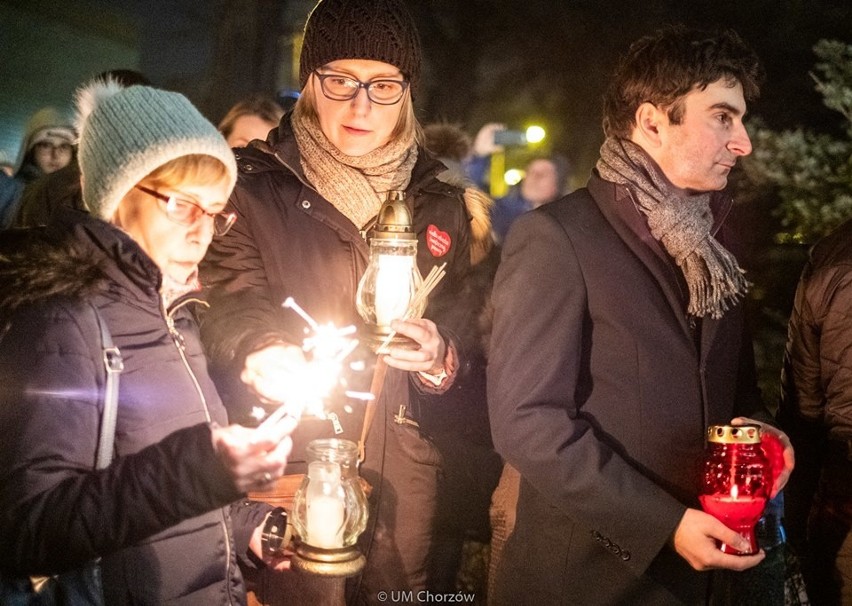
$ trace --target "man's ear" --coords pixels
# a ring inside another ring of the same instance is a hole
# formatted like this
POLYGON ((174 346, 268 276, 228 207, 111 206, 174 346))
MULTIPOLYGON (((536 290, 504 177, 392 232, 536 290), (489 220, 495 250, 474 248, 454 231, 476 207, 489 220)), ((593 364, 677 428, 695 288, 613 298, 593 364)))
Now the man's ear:
POLYGON ((635 124, 632 139, 644 147, 656 148, 662 143, 662 130, 667 122, 667 116, 661 109, 649 102, 645 102, 638 107, 635 114, 635 124))

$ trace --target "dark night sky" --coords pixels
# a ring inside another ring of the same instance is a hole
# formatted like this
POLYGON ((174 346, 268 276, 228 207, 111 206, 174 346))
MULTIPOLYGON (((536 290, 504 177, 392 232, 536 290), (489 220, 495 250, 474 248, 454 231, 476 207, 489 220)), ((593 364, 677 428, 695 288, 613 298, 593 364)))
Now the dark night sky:
POLYGON ((617 2, 538 0, 495 2, 411 1, 418 16, 433 77, 425 104, 431 116, 462 120, 473 131, 487 120, 519 124, 534 116, 551 125, 553 147, 571 156, 582 180, 597 153, 602 134, 600 126, 600 100, 612 68, 631 41, 666 23, 683 22, 692 26, 733 28, 754 48, 765 64, 767 76, 762 97, 749 108, 752 115, 761 115, 773 128, 790 128, 801 124, 829 130, 840 122, 840 116, 824 108, 808 73, 816 60, 810 48, 821 38, 828 37, 852 43, 852 3, 847 0, 719 0, 711 1, 653 0, 621 0, 617 2), (466 72, 467 57, 471 57, 478 67, 466 72), (473 29, 479 32, 475 38, 464 33, 473 29))
MULTIPOLYGON (((766 64, 768 78, 762 98, 750 108, 752 114, 761 115, 774 128, 788 128, 801 124, 830 130, 840 117, 823 108, 808 73, 815 61, 810 47, 822 36, 852 42, 852 3, 847 0, 655 0, 606 2, 595 0, 407 0, 420 27, 426 59, 424 84, 417 102, 422 122, 444 119, 460 122, 472 135, 484 122, 499 121, 516 127, 535 120, 550 128, 549 145, 570 157, 581 174, 592 163, 600 141, 600 100, 611 68, 630 41, 666 22, 683 21, 692 25, 733 27, 754 47, 766 64)), ((267 4, 297 16, 290 29, 300 28, 300 18, 311 5, 311 1, 235 0, 79 0, 93 28, 107 12, 135 28, 137 66, 157 84, 182 90, 202 107, 216 91, 212 77, 215 54, 214 37, 223 10, 243 10, 245 6, 267 4)), ((27 11, 55 25, 67 17, 71 8, 46 0, 0 0, 0 26, 5 6, 27 11)), ((51 72, 35 67, 14 75, 30 96, 50 88, 50 82, 40 82, 51 72)), ((53 95, 42 95, 45 99, 68 98, 75 74, 64 79, 53 95)), ((27 65, 28 48, 17 48, 14 39, 10 64, 27 65)), ((239 40, 231 52, 237 56, 246 54, 252 40, 239 40)), ((22 112, 5 104, 0 109, 19 118, 22 112)), ((85 19, 76 19, 74 36, 87 26, 85 19)))

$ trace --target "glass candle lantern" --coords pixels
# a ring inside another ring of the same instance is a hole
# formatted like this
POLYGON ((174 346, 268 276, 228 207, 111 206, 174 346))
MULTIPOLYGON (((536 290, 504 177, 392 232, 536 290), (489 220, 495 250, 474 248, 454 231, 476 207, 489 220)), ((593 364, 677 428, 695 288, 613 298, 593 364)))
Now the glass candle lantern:
POLYGON ((759 549, 755 533, 755 526, 762 514, 770 495, 772 480, 770 465, 761 447, 760 428, 755 425, 732 426, 728 425, 716 425, 708 428, 707 449, 703 463, 701 492, 699 499, 704 510, 747 539, 750 544, 749 549, 741 552, 726 544, 719 546, 723 552, 738 555, 749 555, 757 553, 759 549))
MULTIPOLYGON (((391 191, 380 209, 374 229, 370 231, 369 238, 370 253, 368 265, 359 283, 356 296, 356 304, 359 314, 366 324, 367 332, 363 340, 375 349, 385 342, 393 332, 390 326, 391 320, 417 318, 422 316, 426 306, 425 296, 417 301, 415 296, 423 281, 417 265, 417 237, 413 230, 413 218, 402 191, 391 191)), ((394 335, 387 344, 393 346, 412 346, 412 341, 400 335, 394 335)))
POLYGON ((368 510, 367 500, 357 472, 358 451, 357 444, 349 440, 331 439, 318 439, 309 443, 307 447, 308 471, 294 497, 292 508, 293 525, 296 535, 296 548, 292 563, 294 569, 325 576, 350 576, 360 571, 365 562, 356 545, 357 539, 366 527, 368 510))

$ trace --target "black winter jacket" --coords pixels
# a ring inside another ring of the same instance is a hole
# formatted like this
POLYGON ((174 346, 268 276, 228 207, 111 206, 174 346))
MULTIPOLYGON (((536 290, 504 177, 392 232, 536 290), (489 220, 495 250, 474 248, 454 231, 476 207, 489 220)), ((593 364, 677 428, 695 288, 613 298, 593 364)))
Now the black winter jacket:
MULTIPOLYGON (((239 217, 230 233, 212 243, 200 272, 202 282, 209 287, 210 308, 202 315, 202 334, 220 392, 231 414, 241 415, 257 402, 238 379, 248 354, 278 340, 301 345, 305 322, 280 304, 290 296, 320 324, 361 325, 355 305, 357 286, 367 264, 369 251, 363 233, 310 185, 301 169, 299 152, 287 116, 266 141, 236 152, 241 175, 228 205, 239 217)), ((424 589, 429 548, 432 538, 440 457, 432 442, 408 422, 397 419, 421 420, 420 407, 429 405, 438 392, 424 387, 418 376, 390 368, 387 375, 366 442, 366 456, 360 472, 373 487, 369 525, 359 541, 368 561, 360 581, 352 581, 349 588, 359 596, 353 599, 374 602, 379 591, 424 589)), ((414 228, 418 236, 418 266, 424 277, 432 267, 447 261, 446 275, 431 294, 425 316, 435 322, 446 338, 458 331, 452 320, 460 324, 472 316, 455 311, 470 267, 470 219, 463 201, 463 191, 435 178, 445 167, 421 150, 405 195, 413 205, 414 228)), ((288 464, 288 473, 304 473, 304 445, 315 437, 335 437, 336 429, 343 429, 342 437, 359 440, 364 404, 336 407, 334 420, 303 419, 294 433, 294 449, 288 464)), ((301 603, 313 603, 300 595, 301 603)))
MULTIPOLYGON (((78 211, 64 210, 47 229, 6 232, 0 258, 0 357, 0 487, 0 572, 9 575, 47 574, 69 569, 100 555, 107 604, 243 604, 245 599, 228 505, 241 496, 212 447, 209 423, 226 424, 226 413, 208 375, 195 324, 183 300, 165 311, 159 293, 161 272, 135 242, 117 228, 78 211), (100 335, 88 301, 98 308, 123 356, 113 463, 103 471, 92 471, 101 412, 104 375, 100 335)), ((241 552, 247 547, 249 530, 258 525, 265 509, 239 508, 241 552)))
MULTIPOLYGON (((270 142, 236 151, 241 177, 228 205, 240 217, 227 236, 213 241, 201 269, 201 277, 208 294, 210 307, 202 312, 202 334, 221 393, 233 417, 239 420, 258 402, 249 395, 238 378, 248 354, 277 339, 301 345, 305 322, 280 304, 290 296, 320 324, 331 322, 338 326, 362 324, 355 307, 356 288, 368 262, 369 248, 362 233, 307 182, 300 165, 300 155, 286 117, 277 131, 270 134, 270 142)), ((418 235, 418 266, 424 276, 435 266, 447 261, 447 274, 430 295, 425 317, 434 320, 446 338, 468 329, 453 323, 470 319, 454 310, 470 269, 470 217, 462 200, 463 190, 435 178, 445 167, 421 150, 406 195, 413 202, 415 229, 418 235)), ((414 379, 411 404, 408 397, 388 393, 383 401, 394 401, 394 412, 405 403, 416 418, 422 383, 414 379)), ((300 444, 299 433, 309 430, 305 422, 296 432, 296 445, 300 444)), ((453 342, 463 350, 464 343, 453 342)))

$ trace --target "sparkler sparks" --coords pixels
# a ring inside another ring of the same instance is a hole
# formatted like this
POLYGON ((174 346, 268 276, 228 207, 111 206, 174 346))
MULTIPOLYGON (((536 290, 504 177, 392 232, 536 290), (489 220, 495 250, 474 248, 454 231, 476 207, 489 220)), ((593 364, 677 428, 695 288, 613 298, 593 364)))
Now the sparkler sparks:
MULTIPOLYGON (((300 417, 304 414, 326 419, 325 401, 337 387, 346 387, 341 377, 344 361, 358 346, 358 339, 353 336, 356 332, 356 327, 352 325, 338 328, 331 323, 320 325, 296 303, 292 297, 288 297, 281 306, 298 314, 308 326, 301 348, 305 355, 305 364, 295 372, 287 372, 280 379, 288 384, 283 391, 288 394, 285 401, 265 418, 257 429, 259 435, 273 432, 276 425, 287 417, 300 417)), ((344 395, 349 398, 368 401, 373 398, 371 393, 343 390, 344 395)), ((255 407, 251 414, 260 421, 267 413, 262 407, 255 407)), ((354 371, 363 366, 363 362, 353 362, 350 366, 354 371)))

